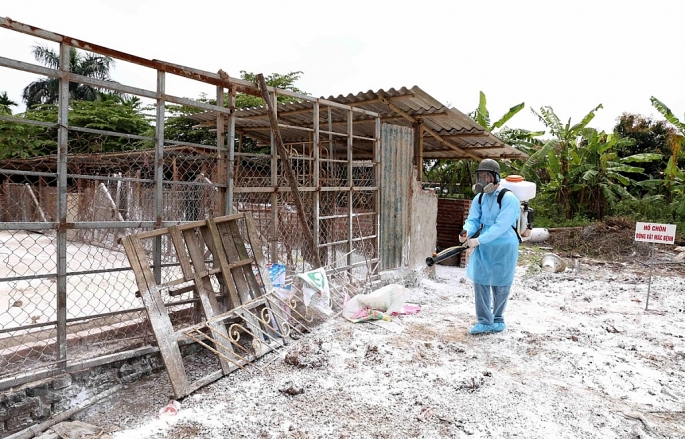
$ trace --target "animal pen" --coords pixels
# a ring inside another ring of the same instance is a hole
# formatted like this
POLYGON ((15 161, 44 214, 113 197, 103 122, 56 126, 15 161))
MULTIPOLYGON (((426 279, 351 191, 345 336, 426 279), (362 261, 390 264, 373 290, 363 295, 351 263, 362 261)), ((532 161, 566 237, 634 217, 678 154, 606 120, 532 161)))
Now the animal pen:
MULTIPOLYGON (((0 56, 0 69, 55 80, 60 90, 56 121, 46 122, 0 114, 1 127, 26 131, 27 142, 39 138, 52 142, 56 155, 0 160, 0 387, 0 391, 35 381, 161 351, 160 333, 198 343, 227 338, 225 346, 216 348, 222 374, 241 366, 271 346, 276 337, 299 327, 283 325, 284 317, 263 312, 266 299, 274 310, 284 304, 273 297, 257 297, 270 287, 264 264, 284 264, 289 276, 322 266, 335 281, 331 301, 338 307, 345 294, 377 281, 381 270, 410 266, 413 260, 421 261, 435 248, 436 196, 420 189, 421 163, 428 159, 510 158, 523 156, 455 109, 449 109, 416 87, 324 99, 264 86, 215 73, 139 57, 1 18, 0 30, 16 32, 55 46, 61 61, 57 70, 0 56), (144 136, 71 125, 70 83, 137 97, 148 106, 154 132, 144 136), (68 70, 70 47, 112 57, 149 81, 145 87, 76 75, 68 70), (211 134, 213 141, 203 144, 165 139, 165 122, 174 106, 194 107, 196 128, 211 134), (242 329, 267 347, 248 347, 220 330, 214 317, 234 306, 233 319, 242 319, 242 329), (191 81, 209 89, 217 104, 176 96, 171 88, 180 81, 191 81), (235 110, 235 97, 241 93, 267 98, 265 108, 235 110), (162 308, 170 320, 155 326, 148 316, 162 308), (295 99, 292 103, 276 105, 278 95, 295 99), (249 295, 235 299, 241 291, 249 295), (106 151, 103 145, 117 144, 106 151)), ((194 388, 177 363, 176 352, 169 348, 164 363, 178 372, 174 391, 183 396, 194 388)), ((306 325, 312 318, 304 312, 296 323, 306 325)), ((303 310, 295 305, 288 310, 290 317, 303 310)))
MULTIPOLYGON (((378 276, 378 176, 380 120, 373 112, 269 87, 265 90, 274 103, 280 94, 308 103, 307 122, 298 127, 278 119, 280 128, 299 131, 298 142, 285 142, 286 160, 279 154, 268 124, 265 138, 251 138, 236 133, 235 96, 240 93, 262 96, 262 90, 254 83, 154 60, 148 60, 17 23, 0 18, 0 26, 59 45, 60 69, 51 69, 12 59, 0 58, 0 66, 58 80, 60 94, 56 124, 3 115, 0 120, 5 127, 32 127, 31 132, 54 141, 56 155, 24 159, 8 159, 0 162, 0 299, 4 308, 0 322, 0 389, 65 372, 75 371, 157 350, 135 280, 120 238, 184 224, 202 226, 206 220, 229 215, 249 215, 255 234, 247 245, 248 251, 263 254, 264 262, 285 264, 290 275, 320 266, 368 283, 378 276), (69 125, 69 83, 77 83, 145 99, 153 109, 155 134, 142 136, 69 125), (92 51, 149 70, 157 79, 153 90, 75 75, 68 70, 69 47, 92 51), (164 123, 171 105, 185 105, 213 115, 217 126, 214 144, 195 144, 164 139, 164 123), (201 82, 215 89, 217 105, 169 94, 165 85, 171 75, 201 82), (120 151, 93 153, 93 147, 110 139, 117 139, 120 151), (363 120, 372 130, 362 133, 355 131, 355 125, 363 120), (261 146, 260 152, 244 152, 246 142, 261 146), (293 192, 289 177, 295 180, 297 194, 293 192), (298 212, 295 197, 300 200, 303 212, 298 212)), ((155 235, 143 241, 142 253, 149 258, 152 276, 158 285, 183 276, 183 266, 170 235, 155 235)), ((180 286, 162 291, 163 303, 174 327, 188 327, 200 322, 205 311, 196 290, 180 286)), ((208 270, 219 263, 208 242, 200 234, 195 246, 208 270)), ((235 236, 243 238, 249 234, 245 222, 235 221, 235 236)), ((224 282, 212 276, 210 289, 227 292, 224 282)), ((252 257, 250 271, 258 282, 263 274, 252 257)))

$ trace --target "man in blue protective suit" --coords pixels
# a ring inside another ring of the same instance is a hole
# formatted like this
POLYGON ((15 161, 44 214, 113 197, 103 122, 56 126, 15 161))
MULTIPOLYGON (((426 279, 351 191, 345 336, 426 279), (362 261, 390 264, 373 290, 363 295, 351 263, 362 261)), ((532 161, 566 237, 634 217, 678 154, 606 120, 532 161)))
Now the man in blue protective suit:
POLYGON ((476 316, 478 323, 470 330, 470 334, 482 334, 492 332, 502 332, 506 328, 503 316, 505 310, 517 263, 519 239, 515 227, 520 211, 520 202, 511 191, 506 191, 500 198, 500 166, 494 159, 483 159, 476 170, 476 183, 473 188, 476 194, 471 204, 469 214, 459 238, 462 243, 467 242, 468 247, 473 249, 467 268, 467 277, 474 282, 476 316), (480 230, 478 237, 473 236, 480 230))

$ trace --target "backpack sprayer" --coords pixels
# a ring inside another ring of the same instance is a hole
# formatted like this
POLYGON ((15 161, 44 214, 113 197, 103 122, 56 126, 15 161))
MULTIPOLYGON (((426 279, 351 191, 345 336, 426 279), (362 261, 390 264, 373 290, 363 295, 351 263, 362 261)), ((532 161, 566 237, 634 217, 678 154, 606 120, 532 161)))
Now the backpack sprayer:
MULTIPOLYGON (((535 183, 525 181, 520 175, 510 175, 500 182, 500 187, 504 189, 500 191, 497 201, 501 209, 501 201, 503 196, 507 191, 511 191, 520 200, 521 204, 519 217, 515 226, 512 225, 518 237, 520 242, 527 240, 531 235, 534 219, 534 213, 533 209, 529 207, 528 201, 536 196, 536 187, 535 183)), ((469 248, 464 242, 464 244, 447 248, 426 258, 426 263, 429 267, 444 260, 461 253, 469 248)), ((471 238, 475 238, 479 236, 481 229, 479 229, 471 238)), ((482 192, 477 201, 480 203, 482 199, 482 192)))
POLYGON ((500 181, 500 187, 507 189, 513 192, 519 200, 521 204, 521 209, 518 221, 517 220, 516 230, 519 237, 519 241, 523 241, 530 237, 533 227, 534 217, 534 213, 533 209, 529 207, 528 201, 536 196, 536 185, 532 182, 525 181, 523 177, 518 175, 511 175, 500 181))

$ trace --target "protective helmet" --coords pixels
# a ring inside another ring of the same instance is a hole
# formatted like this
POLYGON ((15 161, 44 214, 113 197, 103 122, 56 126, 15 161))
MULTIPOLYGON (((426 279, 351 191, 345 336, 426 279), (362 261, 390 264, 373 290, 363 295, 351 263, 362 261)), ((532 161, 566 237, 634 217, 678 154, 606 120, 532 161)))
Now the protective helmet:
POLYGON ((477 169, 477 171, 488 171, 494 173, 499 177, 500 171, 500 167, 497 161, 496 161, 492 159, 485 159, 480 162, 480 163, 477 169))
POLYGON ((476 183, 472 188, 475 193, 492 193, 496 188, 495 186, 499 184, 500 180, 500 167, 497 161, 490 159, 485 159, 480 162, 476 172, 476 183), (486 173, 491 174, 491 180, 481 173, 486 173))

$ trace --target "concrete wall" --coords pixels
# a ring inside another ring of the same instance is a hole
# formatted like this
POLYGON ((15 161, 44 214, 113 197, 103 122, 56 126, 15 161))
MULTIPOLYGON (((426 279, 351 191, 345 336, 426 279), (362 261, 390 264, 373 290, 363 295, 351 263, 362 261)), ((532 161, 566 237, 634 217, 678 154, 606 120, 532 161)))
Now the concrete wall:
POLYGON ((425 259, 430 256, 435 249, 435 244, 437 240, 437 233, 436 224, 438 213, 438 200, 437 195, 434 190, 422 190, 420 181, 417 181, 417 174, 416 169, 414 169, 412 181, 410 223, 410 250, 408 260, 408 268, 415 270, 426 267, 425 259))

